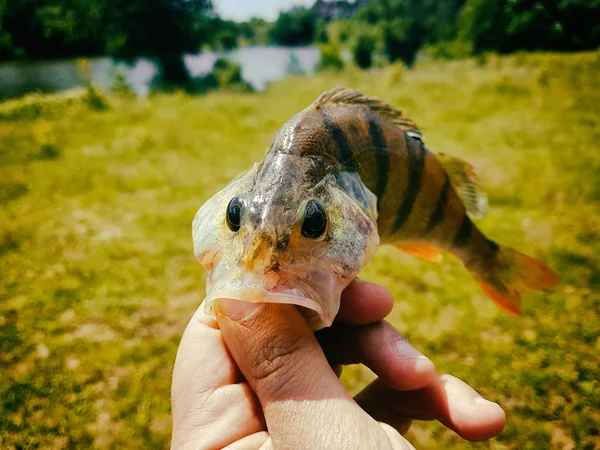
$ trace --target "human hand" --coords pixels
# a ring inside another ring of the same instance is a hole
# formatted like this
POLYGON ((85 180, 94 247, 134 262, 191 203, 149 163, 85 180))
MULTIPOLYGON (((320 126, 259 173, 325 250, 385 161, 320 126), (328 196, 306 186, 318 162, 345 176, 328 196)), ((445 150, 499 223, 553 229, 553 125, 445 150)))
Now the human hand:
POLYGON ((390 325, 381 321, 393 307, 392 297, 384 287, 355 281, 344 293, 336 323, 330 328, 317 333, 318 341, 294 306, 223 302, 217 305, 218 322, 205 315, 200 308, 189 323, 181 342, 174 370, 172 393, 173 427, 172 448, 233 449, 292 448, 413 448, 398 432, 407 430, 411 420, 438 420, 466 439, 481 440, 496 436, 505 425, 504 413, 499 406, 483 399, 470 387, 454 377, 437 374, 432 363, 417 351, 390 325), (380 377, 352 400, 330 366, 363 362, 380 377))

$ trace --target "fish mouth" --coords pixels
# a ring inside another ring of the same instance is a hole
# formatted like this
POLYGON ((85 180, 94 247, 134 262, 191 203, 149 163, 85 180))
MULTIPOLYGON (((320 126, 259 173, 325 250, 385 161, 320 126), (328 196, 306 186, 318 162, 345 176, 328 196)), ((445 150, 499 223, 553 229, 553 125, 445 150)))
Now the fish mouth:
POLYGON ((313 330, 317 330, 331 325, 339 309, 340 298, 343 287, 340 279, 333 273, 325 271, 313 271, 303 274, 279 272, 269 272, 265 274, 258 274, 240 270, 222 271, 217 268, 207 275, 207 296, 204 302, 204 309, 206 313, 214 316, 214 301, 224 298, 259 303, 275 303, 297 305, 313 330))

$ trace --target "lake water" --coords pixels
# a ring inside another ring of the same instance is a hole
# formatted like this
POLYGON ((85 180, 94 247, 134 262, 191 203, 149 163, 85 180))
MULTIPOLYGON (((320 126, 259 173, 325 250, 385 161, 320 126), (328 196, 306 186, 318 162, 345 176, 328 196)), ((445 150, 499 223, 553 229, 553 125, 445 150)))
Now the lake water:
MULTIPOLYGON (((290 73, 304 72, 313 73, 319 60, 319 51, 312 47, 297 47, 293 48, 264 46, 242 48, 222 53, 207 52, 185 55, 184 60, 191 76, 198 77, 210 72, 215 62, 221 55, 240 64, 243 78, 257 90, 263 90, 269 82, 281 80, 290 73)), ((33 91, 48 92, 55 92, 82 85, 82 81, 78 73, 76 60, 61 60, 59 61, 33 61, 4 63, 0 65, 0 99, 18 97, 33 91)), ((145 96, 149 93, 150 84, 157 74, 157 67, 151 60, 143 58, 137 59, 130 66, 119 63, 108 57, 90 58, 92 81, 106 88, 110 88, 117 73, 121 71, 126 75, 130 84, 139 96, 145 96)))

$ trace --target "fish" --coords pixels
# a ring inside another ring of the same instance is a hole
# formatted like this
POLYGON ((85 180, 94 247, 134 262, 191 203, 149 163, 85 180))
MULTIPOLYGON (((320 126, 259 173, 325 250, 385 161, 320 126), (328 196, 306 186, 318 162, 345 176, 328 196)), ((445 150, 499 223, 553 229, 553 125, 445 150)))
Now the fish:
POLYGON ((405 252, 435 262, 442 261, 442 250, 457 257, 495 303, 508 312, 520 315, 520 298, 525 292, 549 290, 560 282, 559 275, 543 263, 486 237, 473 221, 487 215, 488 199, 472 166, 457 158, 429 150, 417 125, 393 106, 377 98, 343 86, 339 86, 322 94, 309 106, 286 122, 277 132, 262 161, 235 179, 200 207, 192 224, 195 257, 205 269, 207 294, 204 304, 205 312, 214 315, 214 303, 219 297, 254 302, 288 303, 296 305, 314 330, 330 326, 339 310, 341 293, 369 262, 380 245, 392 245, 405 252))

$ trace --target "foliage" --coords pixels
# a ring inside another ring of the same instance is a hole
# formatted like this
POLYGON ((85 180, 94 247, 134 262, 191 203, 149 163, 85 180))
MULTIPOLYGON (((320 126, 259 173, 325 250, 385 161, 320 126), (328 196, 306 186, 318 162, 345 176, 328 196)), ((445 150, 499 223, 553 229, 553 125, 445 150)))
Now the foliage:
MULTIPOLYGON (((500 437, 476 448, 503 449, 594 449, 600 445, 600 385, 597 372, 600 347, 600 155, 596 148, 600 139, 600 53, 572 55, 539 54, 505 57, 489 56, 485 67, 473 61, 421 62, 398 78, 391 70, 329 73, 274 84, 263 94, 213 92, 201 97, 159 94, 144 100, 110 97, 111 111, 97 113, 82 105, 47 114, 46 108, 31 118, 0 122, 0 425, 1 448, 168 448, 170 436, 170 381, 177 347, 186 323, 202 301, 204 276, 193 255, 189 224, 202 203, 263 155, 277 129, 323 91, 341 82, 392 102, 420 125, 428 147, 464 158, 473 164, 490 196, 490 216, 478 223, 491 238, 531 254, 557 268, 564 282, 553 292, 525 297, 522 318, 507 315, 493 305, 461 265, 449 255, 441 265, 415 259, 392 248, 381 248, 360 277, 387 285, 397 301, 389 320, 419 349, 432 358, 440 372, 452 372, 507 409, 508 425, 500 437)), ((438 424, 415 422, 409 438, 419 450, 475 448, 438 424)), ((373 375, 357 365, 344 369, 343 382, 356 393, 373 375)), ((36 96, 49 104, 55 96, 36 96)))
POLYGON ((250 21, 237 24, 238 32, 240 38, 245 44, 262 45, 270 44, 270 35, 273 24, 259 18, 252 18, 250 21))
POLYGON ((323 44, 318 47, 320 51, 320 59, 317 68, 318 70, 333 71, 341 71, 344 67, 344 62, 341 56, 339 47, 332 43, 328 44, 323 44))
POLYGON ((212 4, 210 0, 37 0, 1 0, 0 7, 0 56, 8 57, 25 56, 33 58, 66 57, 66 56, 108 54, 127 59, 142 56, 153 56, 161 66, 163 82, 170 85, 184 85, 190 81, 180 56, 183 52, 196 51, 210 38, 204 33, 209 29, 206 15, 212 4))
POLYGON ((82 112, 87 108, 99 110, 106 109, 108 105, 108 99, 104 93, 92 84, 84 88, 78 88, 68 91, 55 94, 43 94, 33 93, 17 99, 0 102, 0 121, 8 121, 31 120, 41 117, 53 118, 65 114, 69 115, 82 112))
POLYGON ((313 40, 315 28, 315 20, 311 10, 304 8, 295 8, 287 12, 281 12, 270 32, 271 41, 279 45, 292 46, 305 45, 310 44, 313 40))
POLYGON ((577 50, 597 48, 600 44, 600 0, 566 0, 558 2, 551 0, 468 0, 461 14, 460 24, 461 36, 472 42, 474 52, 479 53, 491 50, 505 53, 520 50, 542 50, 546 49, 565 50, 577 50))
POLYGON ((403 60, 408 66, 412 65, 418 52, 424 45, 453 39, 456 34, 456 18, 465 0, 442 1, 438 0, 373 0, 359 11, 358 19, 377 27, 381 30, 385 51, 390 61, 403 60))
POLYGON ((228 50, 241 45, 278 45, 293 46, 332 42, 354 52, 361 34, 368 34, 375 39, 374 51, 380 65, 382 53, 391 62, 400 60, 410 67, 421 51, 436 58, 453 58, 488 52, 508 53, 521 50, 583 50, 597 48, 600 44, 600 0, 361 0, 351 3, 345 1, 317 2, 310 8, 297 7, 281 13, 273 24, 255 18, 243 24, 220 19, 212 11, 212 0, 0 0, 0 59, 73 57, 109 54, 126 60, 140 56, 152 56, 162 67, 162 85, 179 88, 189 84, 190 80, 180 55, 210 47, 216 50, 228 50))
POLYGON ((208 30, 206 32, 207 40, 215 50, 221 51, 224 50, 230 50, 237 47, 239 38, 242 36, 240 32, 238 24, 232 21, 226 21, 216 17, 207 21, 208 30))
POLYGON ((129 97, 133 97, 136 95, 134 90, 130 84, 127 77, 126 71, 122 69, 118 69, 115 74, 114 80, 111 86, 111 92, 119 96, 129 97))
POLYGON ((225 58, 219 58, 215 63, 210 73, 203 77, 193 82, 193 90, 196 92, 204 92, 215 89, 225 89, 246 92, 253 91, 252 87, 243 79, 240 65, 225 58))
POLYGON ((353 55, 355 63, 362 69, 366 69, 372 67, 373 59, 372 55, 375 48, 375 43, 373 38, 365 34, 361 34, 358 38, 354 48, 353 55))
POLYGON ((327 43, 330 41, 329 34, 327 27, 325 23, 322 22, 317 25, 317 31, 315 37, 315 42, 318 43, 327 43))
POLYGON ((422 49, 423 54, 433 59, 463 59, 468 57, 473 54, 473 49, 470 41, 462 39, 456 39, 451 41, 444 41, 429 45, 424 46, 422 49))

